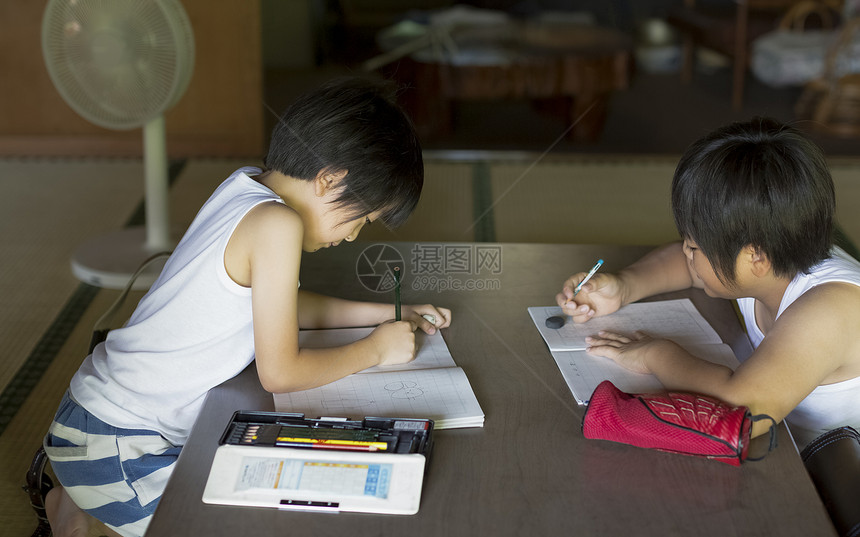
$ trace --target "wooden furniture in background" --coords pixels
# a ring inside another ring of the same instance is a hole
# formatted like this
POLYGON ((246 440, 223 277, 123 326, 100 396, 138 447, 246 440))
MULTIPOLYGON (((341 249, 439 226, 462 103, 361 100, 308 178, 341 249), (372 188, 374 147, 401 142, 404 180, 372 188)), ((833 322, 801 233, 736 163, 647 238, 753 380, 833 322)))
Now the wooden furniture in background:
POLYGON ((606 116, 609 97, 613 91, 625 89, 629 86, 631 63, 631 39, 625 34, 614 29, 588 25, 525 23, 497 41, 486 42, 486 47, 496 47, 510 58, 508 62, 492 64, 451 62, 447 57, 436 61, 417 61, 406 59, 388 66, 383 72, 404 87, 402 95, 404 106, 414 120, 419 136, 430 138, 451 132, 452 125, 452 103, 457 100, 528 99, 550 107, 570 124, 569 138, 580 141, 594 141, 601 133, 606 116))
MULTIPOLYGON (((259 0, 246 0, 215 5, 205 0, 182 0, 194 30, 196 53, 193 77, 184 97, 165 115, 168 153, 170 157, 210 156, 260 156, 264 148, 260 16, 259 0)), ((95 126, 79 116, 65 103, 48 76, 41 50, 41 22, 47 0, 8 0, 0 3, 0 86, 4 95, 0 102, 0 156, 141 156, 143 147, 141 129, 115 131, 95 126)))
POLYGON ((666 21, 678 28, 683 36, 683 59, 681 75, 684 82, 689 83, 692 77, 696 47, 703 46, 725 55, 733 61, 732 107, 737 110, 742 107, 746 73, 749 63, 749 50, 752 40, 774 29, 783 13, 798 0, 738 0, 710 1, 684 0, 683 4, 670 11, 666 21))
POLYGON ((776 29, 757 38, 751 43, 750 66, 753 75, 762 82, 773 87, 801 86, 821 75, 824 69, 825 56, 838 32, 836 28, 840 17, 838 12, 830 6, 820 0, 801 0, 793 5, 783 16, 776 29), (820 27, 806 29, 810 20, 817 22, 820 27))
POLYGON ((844 23, 836 41, 827 54, 823 73, 821 77, 811 81, 805 86, 795 110, 799 118, 811 120, 810 127, 821 132, 846 137, 860 137, 860 72, 844 72, 844 69, 858 62, 856 52, 860 44, 860 14, 844 23))

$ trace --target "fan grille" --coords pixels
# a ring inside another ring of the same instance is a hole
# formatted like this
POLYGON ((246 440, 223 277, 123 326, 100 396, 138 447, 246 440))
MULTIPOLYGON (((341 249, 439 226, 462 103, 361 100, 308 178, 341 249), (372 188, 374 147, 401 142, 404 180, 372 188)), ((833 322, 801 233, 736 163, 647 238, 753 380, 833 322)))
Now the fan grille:
POLYGON ((191 25, 181 4, 174 0, 51 0, 45 11, 42 30, 43 51, 47 68, 54 84, 67 103, 79 114, 95 124, 112 129, 127 129, 139 127, 162 114, 179 99, 189 83, 193 66, 194 48, 191 25))

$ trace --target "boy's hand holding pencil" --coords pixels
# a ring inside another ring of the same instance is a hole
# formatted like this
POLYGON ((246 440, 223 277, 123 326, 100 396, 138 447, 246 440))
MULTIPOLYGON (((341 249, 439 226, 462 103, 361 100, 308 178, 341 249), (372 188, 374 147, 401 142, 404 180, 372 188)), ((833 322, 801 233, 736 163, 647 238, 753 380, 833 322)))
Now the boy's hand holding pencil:
POLYGON ((437 329, 446 327, 450 325, 451 317, 451 311, 445 308, 437 308, 430 304, 418 306, 401 306, 401 278, 400 267, 394 267, 395 291, 394 299, 395 315, 395 321, 401 321, 403 310, 406 310, 407 318, 403 319, 414 322, 416 327, 428 334, 434 334, 437 329))
POLYGON ((607 315, 618 310, 623 303, 623 283, 617 275, 597 272, 604 262, 599 259, 597 264, 587 273, 583 272, 575 274, 566 280, 560 293, 556 294, 556 301, 566 315, 570 315, 575 324, 585 322, 593 317, 607 315))
POLYGON ((444 328, 450 325, 451 319, 451 310, 444 308, 438 308, 430 304, 418 305, 401 305, 401 299, 400 274, 399 267, 395 267, 394 272, 395 285, 394 302, 394 320, 380 323, 369 337, 374 339, 374 347, 379 353, 379 365, 391 365, 407 363, 415 358, 416 348, 414 331, 419 328, 427 334, 434 334, 437 329, 444 328))
POLYGON ((390 321, 381 324, 375 328, 368 338, 373 340, 373 347, 378 353, 378 365, 392 365, 408 363, 414 359, 416 354, 415 331, 415 324, 411 321, 402 322, 390 321))
POLYGON ((437 329, 448 327, 451 321, 451 311, 448 309, 434 306, 429 303, 424 305, 412 305, 402 306, 403 320, 409 321, 415 324, 416 327, 428 334, 434 334, 437 329))

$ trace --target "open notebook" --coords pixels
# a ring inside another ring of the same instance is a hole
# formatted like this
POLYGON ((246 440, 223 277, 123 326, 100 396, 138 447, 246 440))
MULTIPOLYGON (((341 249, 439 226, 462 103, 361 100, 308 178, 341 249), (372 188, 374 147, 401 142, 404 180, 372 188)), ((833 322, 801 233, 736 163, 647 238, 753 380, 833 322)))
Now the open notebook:
POLYGON ((657 337, 673 340, 696 356, 735 369, 739 364, 730 347, 722 342, 719 336, 701 315, 689 299, 673 300, 630 304, 609 316, 594 318, 583 324, 575 324, 557 307, 529 307, 528 312, 549 348, 569 388, 579 404, 586 404, 597 385, 604 380, 609 380, 621 390, 630 393, 643 393, 659 391, 664 388, 654 375, 636 373, 626 369, 607 358, 589 355, 585 350, 585 338, 602 330, 608 330, 620 333, 630 333, 640 330, 657 337), (561 316, 566 318, 565 324, 559 329, 547 328, 545 321, 550 316, 561 316))
MULTIPOLYGON (((443 337, 439 333, 429 336, 420 331, 416 333, 417 357, 410 363, 392 366, 376 366, 323 386, 308 390, 274 395, 275 409, 280 412, 302 412, 308 417, 350 417, 355 418, 371 416, 433 419, 435 429, 483 426, 484 415, 464 371, 456 365, 443 337)), ((373 328, 342 329, 299 331, 299 346, 310 348, 342 346, 367 336, 373 328)))

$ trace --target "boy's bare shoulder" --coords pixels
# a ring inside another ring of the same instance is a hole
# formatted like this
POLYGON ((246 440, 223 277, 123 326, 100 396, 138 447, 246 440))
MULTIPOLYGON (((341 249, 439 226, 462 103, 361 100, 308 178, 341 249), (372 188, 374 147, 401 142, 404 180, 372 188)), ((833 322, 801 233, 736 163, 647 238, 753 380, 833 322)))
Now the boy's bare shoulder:
POLYGON ((273 218, 294 219, 294 222, 301 223, 301 219, 298 213, 291 207, 277 201, 266 201, 257 205, 251 209, 245 217, 245 220, 249 218, 253 220, 269 219, 273 218))
POLYGON ((823 305, 828 305, 830 310, 829 318, 833 325, 830 332, 834 338, 841 342, 844 358, 839 368, 824 382, 831 383, 846 380, 860 376, 860 332, 856 331, 860 323, 860 286, 844 282, 831 282, 814 287, 810 292, 815 292, 814 297, 823 305))
MULTIPOLYGON (((844 282, 828 282, 814 287, 799 297, 789 309, 794 309, 794 327, 812 341, 817 342, 818 348, 827 348, 836 355, 841 355, 841 359, 837 361, 843 377, 846 370, 853 371, 846 379, 860 374, 860 336, 856 329, 860 322, 860 286, 844 282)), ((830 378, 829 383, 838 379, 830 378)))
POLYGON ((240 223, 239 227, 257 236, 286 235, 294 236, 301 235, 303 228, 303 223, 299 214, 290 207, 278 202, 266 202, 258 205, 249 211, 240 223))
POLYGON ((236 283, 245 286, 251 286, 251 268, 252 259, 262 260, 268 263, 283 263, 278 254, 295 257, 295 252, 301 252, 303 229, 303 224, 300 216, 291 208, 278 202, 266 202, 256 206, 245 215, 234 231, 227 244, 224 261, 227 272, 236 283), (288 247, 292 243, 294 248, 288 247))
MULTIPOLYGON (((816 286, 806 291, 789 306, 783 315, 790 312, 791 316, 810 327, 829 332, 838 332, 850 326, 856 327, 860 321, 860 286, 843 282, 828 282, 816 286)), ((845 335, 855 332, 852 328, 845 335)))
POLYGON ((797 301, 802 302, 811 307, 820 308, 828 308, 841 315, 855 315, 860 316, 860 286, 846 282, 828 282, 816 286, 805 292, 797 301))
POLYGON ((848 283, 828 282, 809 289, 789 305, 778 317, 753 355, 760 362, 776 367, 782 367, 779 374, 788 379, 801 377, 811 379, 814 385, 834 383, 860 375, 860 340, 856 328, 860 320, 860 287, 848 283))

